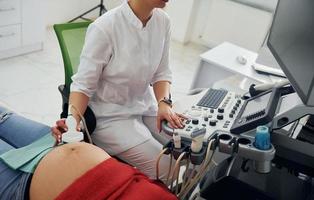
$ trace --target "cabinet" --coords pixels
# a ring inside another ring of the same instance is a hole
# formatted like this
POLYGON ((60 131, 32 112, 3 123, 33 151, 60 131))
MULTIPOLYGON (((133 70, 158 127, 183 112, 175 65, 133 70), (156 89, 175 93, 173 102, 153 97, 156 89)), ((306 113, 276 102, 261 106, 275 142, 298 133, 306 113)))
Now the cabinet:
POLYGON ((43 47, 44 33, 43 8, 41 0, 0 0, 0 59, 14 56, 34 51, 41 50, 43 47))

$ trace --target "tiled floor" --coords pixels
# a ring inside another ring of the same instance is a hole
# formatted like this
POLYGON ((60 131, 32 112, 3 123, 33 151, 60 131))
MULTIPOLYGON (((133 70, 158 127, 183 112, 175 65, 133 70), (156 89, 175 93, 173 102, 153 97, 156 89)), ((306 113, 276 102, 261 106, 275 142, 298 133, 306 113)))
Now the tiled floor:
MULTIPOLYGON (((43 51, 33 53, 8 59, 0 60, 0 101, 27 117, 52 126, 58 118, 61 111, 61 97, 57 89, 58 85, 64 83, 64 75, 62 58, 56 37, 50 28, 47 33, 43 51)), ((174 100, 180 98, 187 92, 192 80, 194 72, 199 62, 199 55, 208 49, 206 47, 190 44, 185 46, 175 42, 171 42, 171 48, 170 63, 174 74, 172 91, 174 100)))

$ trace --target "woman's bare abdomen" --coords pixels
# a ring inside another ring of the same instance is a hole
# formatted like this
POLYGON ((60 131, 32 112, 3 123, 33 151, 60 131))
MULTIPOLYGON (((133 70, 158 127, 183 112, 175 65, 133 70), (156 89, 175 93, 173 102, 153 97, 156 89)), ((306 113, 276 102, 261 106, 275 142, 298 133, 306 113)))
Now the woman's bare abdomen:
POLYGON ((54 199, 55 198, 72 183, 86 172, 110 157, 106 152, 99 148, 93 145, 85 143, 73 143, 60 146, 56 148, 47 154, 41 161, 35 171, 31 182, 30 191, 30 200, 54 199))

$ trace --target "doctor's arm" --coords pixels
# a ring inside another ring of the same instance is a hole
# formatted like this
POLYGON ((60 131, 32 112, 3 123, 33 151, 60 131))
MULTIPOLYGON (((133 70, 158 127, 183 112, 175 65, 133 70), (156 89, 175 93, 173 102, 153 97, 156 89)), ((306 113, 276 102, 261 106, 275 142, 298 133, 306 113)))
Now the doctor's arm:
POLYGON ((161 123, 163 120, 167 120, 173 128, 183 128, 183 124, 182 119, 186 118, 183 115, 176 113, 172 110, 171 106, 166 103, 162 101, 164 97, 169 98, 170 90, 170 84, 172 80, 172 73, 169 67, 169 57, 170 37, 171 33, 170 28, 170 23, 169 18, 165 18, 166 27, 164 45, 163 53, 162 56, 161 61, 159 65, 157 70, 154 75, 151 82, 152 83, 156 99, 158 103, 157 123, 157 127, 160 132, 161 130, 161 123))
MULTIPOLYGON (((71 91, 70 95, 69 102, 72 106, 70 112, 75 118, 77 122, 77 128, 79 131, 79 123, 81 120, 78 114, 84 114, 86 110, 90 97, 97 91, 98 81, 101 75, 104 68, 107 64, 112 54, 112 48, 108 34, 97 26, 97 24, 92 23, 88 28, 83 49, 81 55, 77 73, 72 77, 71 91)), ((62 133, 67 132, 67 127, 64 119, 62 119, 57 121, 55 126, 51 129, 58 142, 60 142, 62 133)))
MULTIPOLYGON (((73 91, 75 92, 71 92, 69 100, 69 105, 71 105, 73 106, 71 110, 70 111, 71 113, 79 124, 80 120, 81 121, 79 114, 83 115, 85 112, 88 104, 89 98, 87 95, 81 92, 79 92, 73 91)), ((69 112, 68 114, 70 114, 69 112)))
POLYGON ((163 97, 169 98, 170 94, 170 83, 167 81, 159 81, 157 82, 153 85, 153 87, 154 91, 157 102, 159 102, 163 99, 165 98, 163 97))
POLYGON ((174 128, 183 128, 183 124, 182 119, 185 118, 183 115, 176 113, 172 110, 171 106, 166 103, 162 101, 165 97, 169 99, 170 89, 170 83, 167 81, 159 81, 155 83, 154 82, 153 87, 156 99, 158 103, 157 123, 157 127, 160 132, 161 130, 161 123, 163 120, 167 120, 171 125, 174 128))
POLYGON ((162 101, 165 97, 168 98, 170 97, 170 85, 172 81, 172 73, 169 67, 169 59, 170 37, 171 33, 170 28, 170 22, 169 17, 165 18, 166 28, 165 33, 164 46, 161 60, 157 70, 154 75, 151 82, 152 83, 156 99, 158 103, 157 123, 157 127, 160 132, 161 130, 161 123, 163 120, 167 120, 173 128, 183 128, 183 119, 187 118, 173 111, 170 105, 162 101))

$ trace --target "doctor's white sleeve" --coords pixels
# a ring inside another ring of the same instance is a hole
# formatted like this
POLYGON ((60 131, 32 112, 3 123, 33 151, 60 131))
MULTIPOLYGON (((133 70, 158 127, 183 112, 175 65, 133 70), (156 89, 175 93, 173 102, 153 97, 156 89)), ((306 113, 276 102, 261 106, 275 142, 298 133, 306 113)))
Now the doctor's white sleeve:
POLYGON ((102 73, 103 69, 108 63, 111 57, 112 53, 112 46, 110 42, 110 38, 109 38, 107 33, 103 31, 94 24, 92 24, 88 27, 86 35, 85 42, 80 58, 80 62, 77 73, 72 76, 71 92, 75 91, 83 93, 89 97, 91 97, 96 91, 99 79, 102 73))
POLYGON ((170 39, 171 34, 170 27, 170 22, 168 18, 166 18, 165 23, 167 24, 166 27, 166 34, 164 42, 164 47, 162 56, 161 61, 152 79, 151 83, 152 85, 157 82, 160 81, 168 81, 170 84, 172 81, 172 73, 169 66, 169 57, 170 39))

